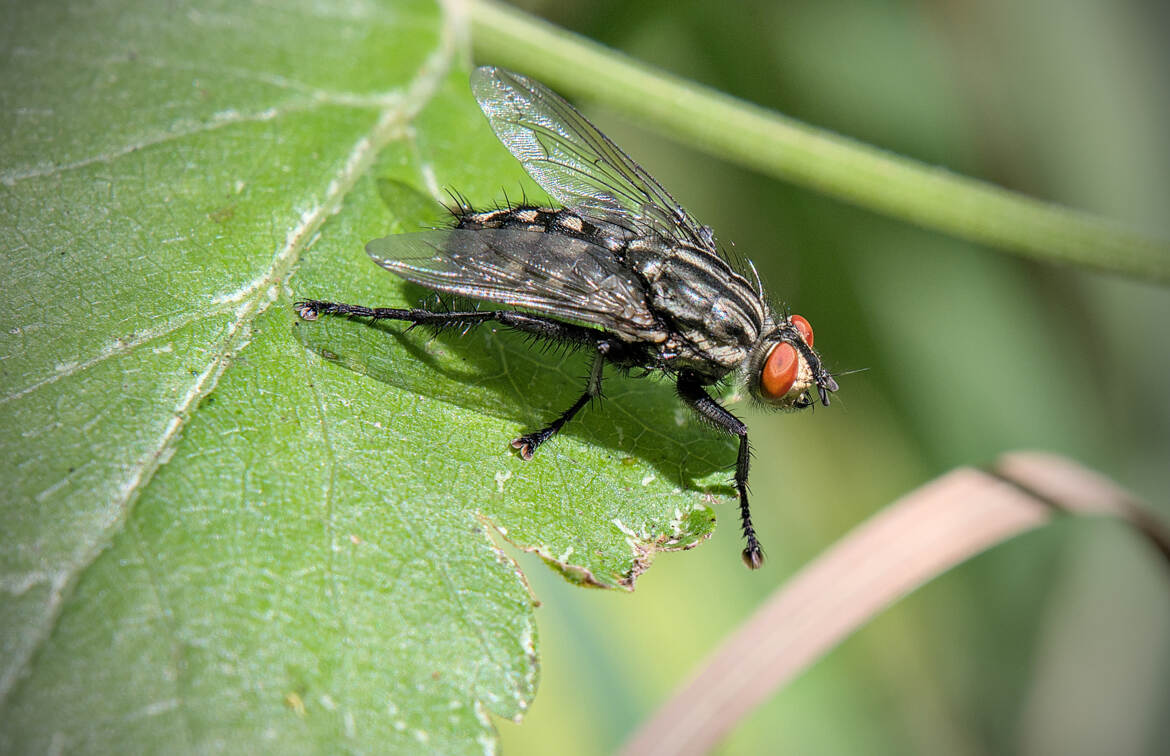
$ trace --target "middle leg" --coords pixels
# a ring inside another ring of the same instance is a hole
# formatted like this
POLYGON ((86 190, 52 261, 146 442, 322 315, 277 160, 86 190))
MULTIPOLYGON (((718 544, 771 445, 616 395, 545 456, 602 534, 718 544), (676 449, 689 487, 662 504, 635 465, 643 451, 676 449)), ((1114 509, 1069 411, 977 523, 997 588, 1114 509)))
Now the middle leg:
POLYGON ((439 328, 464 326, 469 328, 492 320, 515 330, 530 334, 539 339, 579 346, 592 346, 596 351, 585 391, 570 407, 548 425, 512 440, 512 445, 525 460, 530 460, 538 447, 554 435, 592 399, 601 395, 602 374, 607 355, 615 352, 620 356, 626 352, 602 331, 535 314, 508 310, 495 310, 452 312, 435 312, 423 309, 377 308, 316 300, 301 300, 294 304, 303 319, 314 320, 320 315, 363 317, 373 320, 398 320, 410 323, 411 327, 421 325, 439 328))
POLYGON ((530 460, 538 447, 554 435, 588 403, 596 397, 601 396, 601 384, 606 352, 608 351, 608 342, 603 341, 598 343, 585 391, 573 404, 558 417, 543 428, 514 439, 511 444, 520 454, 523 459, 530 460))

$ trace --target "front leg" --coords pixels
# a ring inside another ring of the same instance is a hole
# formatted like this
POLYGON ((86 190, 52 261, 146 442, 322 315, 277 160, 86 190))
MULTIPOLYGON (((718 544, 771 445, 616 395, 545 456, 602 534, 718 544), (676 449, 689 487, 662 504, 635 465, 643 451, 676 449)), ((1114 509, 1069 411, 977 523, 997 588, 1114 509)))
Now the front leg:
POLYGON ((750 458, 750 446, 748 441, 746 425, 711 397, 695 374, 686 372, 679 374, 677 389, 680 398, 699 415, 714 426, 740 438, 734 481, 739 496, 742 530, 747 545, 742 553, 743 562, 751 569, 759 569, 763 563, 763 554, 751 520, 747 486, 750 458))

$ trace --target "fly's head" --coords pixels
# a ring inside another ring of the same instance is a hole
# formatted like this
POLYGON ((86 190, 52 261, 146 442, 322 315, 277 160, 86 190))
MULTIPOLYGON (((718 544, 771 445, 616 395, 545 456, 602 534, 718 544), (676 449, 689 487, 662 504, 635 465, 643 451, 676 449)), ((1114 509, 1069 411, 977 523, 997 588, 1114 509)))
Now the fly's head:
POLYGON ((829 394, 839 389, 837 383, 823 366, 818 354, 813 350, 813 330, 808 321, 798 314, 782 320, 755 345, 745 367, 746 384, 754 398, 769 406, 779 409, 798 409, 811 406, 818 397, 824 406, 829 406, 829 394), (812 393, 814 387, 818 395, 815 399, 812 393))

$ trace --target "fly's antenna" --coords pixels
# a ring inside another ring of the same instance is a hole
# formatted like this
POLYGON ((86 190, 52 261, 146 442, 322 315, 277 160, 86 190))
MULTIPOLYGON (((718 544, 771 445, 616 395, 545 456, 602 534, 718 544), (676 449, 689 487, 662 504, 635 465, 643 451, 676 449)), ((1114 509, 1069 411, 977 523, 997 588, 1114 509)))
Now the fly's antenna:
POLYGON ((752 260, 748 259, 747 262, 752 272, 756 282, 757 290, 758 295, 762 298, 764 297, 764 293, 761 280, 756 267, 752 260))

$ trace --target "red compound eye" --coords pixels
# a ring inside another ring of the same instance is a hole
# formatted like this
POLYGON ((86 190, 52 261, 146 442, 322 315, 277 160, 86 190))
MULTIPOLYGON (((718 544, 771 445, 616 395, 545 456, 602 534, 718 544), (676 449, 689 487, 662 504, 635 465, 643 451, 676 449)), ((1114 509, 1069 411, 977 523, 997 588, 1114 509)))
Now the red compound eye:
POLYGON ((795 348, 790 344, 782 342, 775 347, 766 359, 761 376, 761 387, 763 396, 769 399, 778 400, 785 396, 792 387, 797 377, 799 366, 798 354, 795 348))
POLYGON ((808 320, 799 315, 792 315, 789 320, 792 324, 801 334, 808 346, 813 346, 814 337, 812 328, 808 320))

